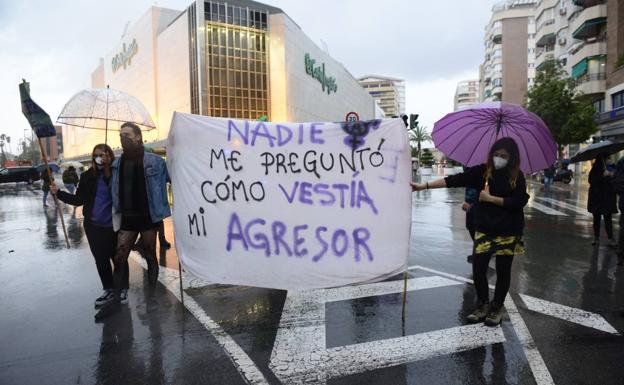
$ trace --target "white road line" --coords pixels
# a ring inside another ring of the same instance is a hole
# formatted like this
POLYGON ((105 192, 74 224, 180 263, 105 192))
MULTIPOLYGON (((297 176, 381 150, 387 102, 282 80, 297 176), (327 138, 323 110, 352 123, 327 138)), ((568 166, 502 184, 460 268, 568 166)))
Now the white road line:
MULTIPOLYGON (((403 280, 390 282, 385 282, 329 289, 316 289, 296 291, 289 291, 285 302, 270 361, 269 366, 281 381, 288 384, 311 383, 323 383, 331 378, 383 368, 404 363, 505 341, 504 333, 498 329, 471 325, 402 337, 350 345, 328 349, 326 345, 325 302, 336 301, 403 292, 403 280)), ((420 290, 462 284, 454 280, 433 276, 408 279, 408 290, 420 290)))
MULTIPOLYGON (((532 337, 513 300, 509 294, 505 301, 505 307, 511 322, 521 344, 526 358, 532 371, 534 377, 538 385, 555 385, 552 377, 532 337)), ((408 270, 417 269, 436 274, 452 279, 468 283, 474 283, 470 279, 460 276, 417 265, 409 266, 408 270)), ((488 285, 493 289, 493 285, 488 285)))
POLYGON ((395 338, 332 348, 328 350, 328 360, 321 362, 321 368, 329 378, 349 375, 436 357, 449 354, 457 353, 487 345, 506 342, 502 328, 491 328, 482 324, 462 326, 395 338))
POLYGON ((542 356, 539 351, 533 338, 529 330, 519 312, 513 300, 509 294, 505 301, 505 307, 516 334, 520 342, 536 382, 539 385, 554 385, 554 381, 548 369, 542 356))
POLYGON ((519 294, 526 305, 528 309, 537 312, 584 326, 612 334, 619 335, 618 331, 600 315, 580 309, 567 306, 540 299, 523 294, 519 294))
POLYGON ((567 214, 561 212, 549 207, 534 201, 535 200, 531 200, 530 202, 529 200, 528 206, 540 211, 544 213, 549 215, 560 216, 567 216, 567 214))
MULTIPOLYGON (((269 383, 254 362, 221 326, 209 317, 197 302, 191 296, 186 295, 184 299, 184 307, 210 332, 227 354, 246 383, 252 385, 269 383)), ((173 269, 160 267, 159 280, 180 302, 179 282, 178 271, 173 269)), ((131 252, 130 258, 147 270, 147 265, 144 259, 135 252, 131 252)))
MULTIPOLYGON (((397 280, 368 284, 328 289, 324 290, 324 298, 325 302, 329 302, 384 295, 386 294, 399 293, 403 291, 403 280, 397 280)), ((461 284, 454 280, 450 280, 439 276, 423 277, 415 279, 408 279, 408 291, 428 289, 438 287, 442 287, 461 284)))
POLYGON ((535 197, 535 199, 550 203, 565 209, 573 211, 581 215, 589 217, 592 215, 585 209, 583 209, 574 205, 563 202, 555 199, 543 197, 535 197))

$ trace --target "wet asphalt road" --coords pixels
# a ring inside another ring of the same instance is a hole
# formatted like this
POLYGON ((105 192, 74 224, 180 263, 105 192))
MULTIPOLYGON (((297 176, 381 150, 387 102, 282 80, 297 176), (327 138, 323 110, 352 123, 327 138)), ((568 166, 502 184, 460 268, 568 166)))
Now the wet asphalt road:
MULTIPOLYGON (((406 322, 401 321, 402 277, 365 287, 297 293, 249 287, 214 285, 185 276, 185 307, 179 301, 175 249, 160 253, 161 283, 154 294, 146 289, 148 279, 137 255, 131 260, 129 303, 121 313, 101 323, 93 322, 93 300, 100 294, 99 279, 84 236, 81 209, 63 208, 72 248, 66 250, 59 219, 53 208, 41 208, 41 190, 24 184, 9 184, 0 186, 0 384, 256 384, 303 383, 356 384, 624 384, 624 319, 619 312, 624 306, 624 268, 616 265, 616 253, 605 245, 592 247, 591 219, 585 211, 586 185, 556 186, 551 192, 542 192, 537 185, 530 185, 532 198, 526 211, 527 223, 525 238, 527 253, 514 261, 511 295, 506 304, 508 314, 501 328, 467 325, 464 318, 474 305, 474 290, 470 284, 471 266, 464 261, 471 248, 461 209, 463 190, 435 190, 414 194, 412 236, 406 322)), ((173 242, 171 223, 166 223, 168 239, 173 242)))

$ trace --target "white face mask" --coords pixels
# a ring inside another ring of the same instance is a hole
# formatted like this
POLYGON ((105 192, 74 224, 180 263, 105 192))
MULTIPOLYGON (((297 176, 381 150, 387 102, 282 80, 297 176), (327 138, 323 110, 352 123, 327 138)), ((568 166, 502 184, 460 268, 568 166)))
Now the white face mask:
POLYGON ((95 159, 94 159, 96 164, 98 165, 102 165, 103 164, 103 160, 101 156, 97 156, 99 157, 95 157, 95 159))
POLYGON ((493 160, 494 166, 496 170, 499 170, 505 168, 508 163, 508 160, 501 157, 495 156, 494 155, 493 160))

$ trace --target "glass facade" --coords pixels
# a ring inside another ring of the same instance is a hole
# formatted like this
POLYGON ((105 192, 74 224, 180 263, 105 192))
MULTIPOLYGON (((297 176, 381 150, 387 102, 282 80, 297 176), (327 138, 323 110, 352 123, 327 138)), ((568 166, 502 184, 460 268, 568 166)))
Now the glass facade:
POLYGON ((205 2, 205 38, 207 94, 203 100, 204 113, 211 116, 250 119, 257 119, 265 115, 269 117, 268 50, 268 38, 267 27, 268 12, 255 10, 249 8, 214 2, 205 2))

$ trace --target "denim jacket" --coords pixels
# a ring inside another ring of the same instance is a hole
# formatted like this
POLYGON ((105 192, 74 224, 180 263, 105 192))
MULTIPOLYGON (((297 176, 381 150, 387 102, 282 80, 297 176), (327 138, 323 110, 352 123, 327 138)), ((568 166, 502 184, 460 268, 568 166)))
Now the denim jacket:
MULTIPOLYGON (((151 221, 156 224, 171 215, 167 197, 166 183, 170 181, 165 161, 159 156, 145 151, 143 161, 147 195, 151 221)), ((121 158, 116 158, 112 165, 112 176, 111 187, 113 218, 113 227, 116 232, 121 228, 121 214, 119 196, 119 190, 120 162, 121 158)))

